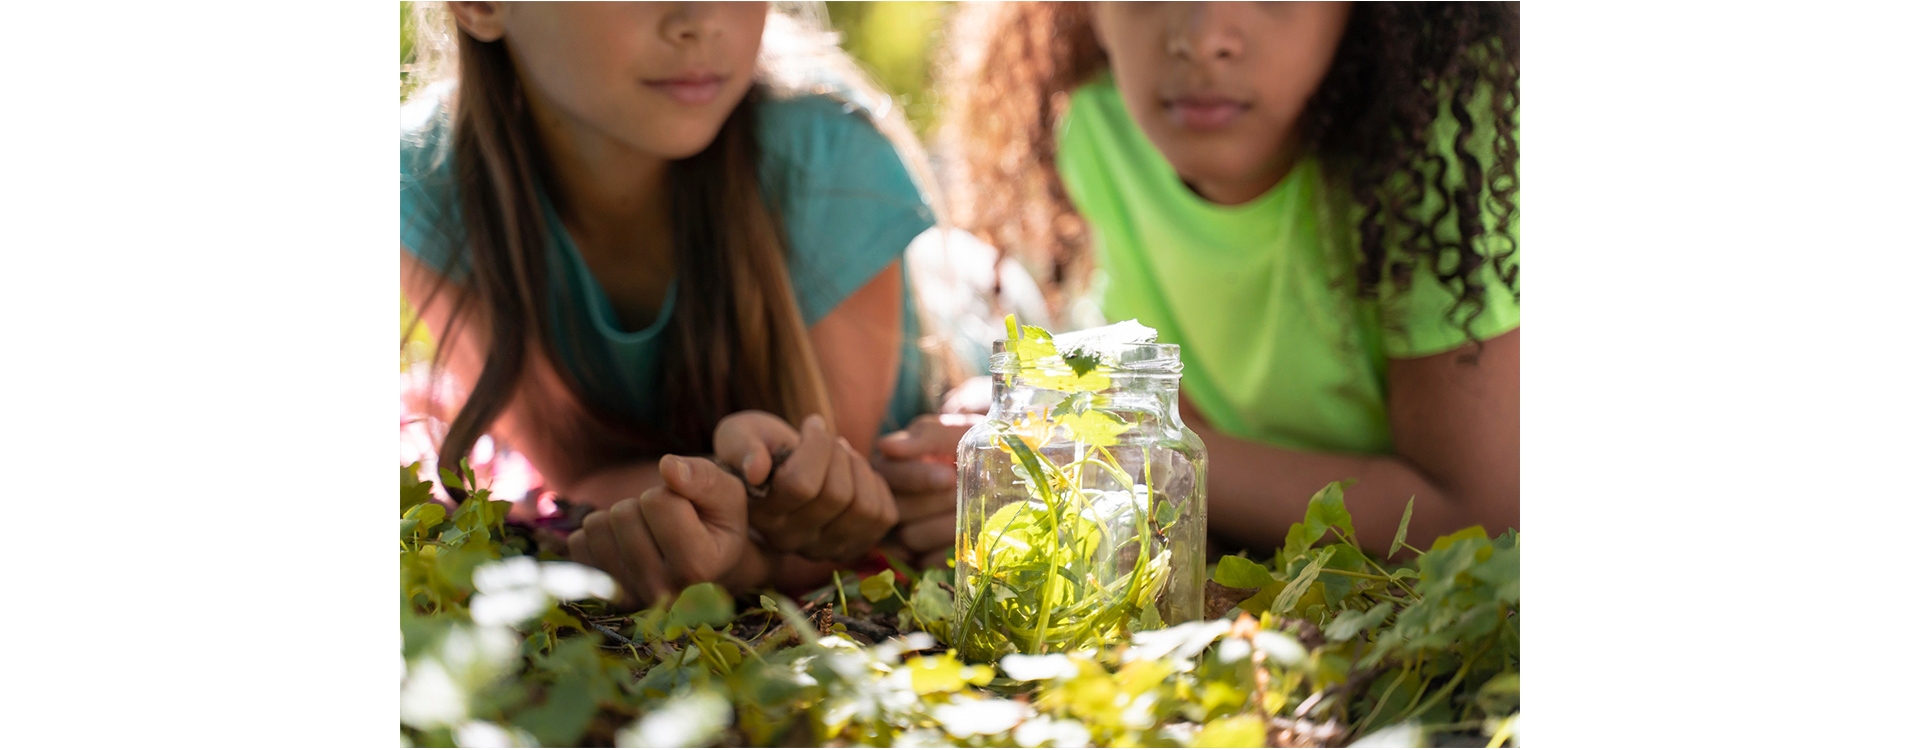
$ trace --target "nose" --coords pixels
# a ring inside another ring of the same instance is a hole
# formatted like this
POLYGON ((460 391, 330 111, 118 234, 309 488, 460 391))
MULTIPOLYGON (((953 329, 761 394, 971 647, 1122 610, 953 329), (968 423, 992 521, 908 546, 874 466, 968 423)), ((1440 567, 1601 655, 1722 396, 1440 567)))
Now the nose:
POLYGON ((697 2, 680 2, 671 4, 669 11, 663 16, 661 34, 668 42, 679 43, 691 42, 713 37, 718 33, 719 27, 716 13, 711 3, 697 2))
POLYGON ((1198 2, 1187 4, 1176 4, 1178 19, 1169 30, 1169 52, 1177 58, 1193 61, 1214 60, 1229 60, 1239 58, 1244 50, 1244 40, 1230 13, 1224 12, 1219 3, 1198 2))

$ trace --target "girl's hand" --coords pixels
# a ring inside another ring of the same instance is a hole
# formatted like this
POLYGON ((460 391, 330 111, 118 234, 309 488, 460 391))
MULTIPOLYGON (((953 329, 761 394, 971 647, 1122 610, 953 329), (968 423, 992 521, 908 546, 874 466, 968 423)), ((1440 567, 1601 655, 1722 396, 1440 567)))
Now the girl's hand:
POLYGON ((909 555, 911 560, 924 567, 926 557, 943 551, 953 545, 956 531, 957 474, 955 465, 958 444, 967 431, 984 419, 979 414, 943 414, 918 416, 906 430, 885 436, 878 443, 878 454, 873 460, 874 469, 888 483, 899 509, 900 524, 892 537, 909 555))
POLYGON ((992 398, 992 382, 990 376, 976 376, 967 379, 946 394, 940 411, 949 414, 971 414, 984 415, 990 410, 992 398))
POLYGON ((716 429, 715 448, 719 459, 737 466, 747 485, 766 492, 754 500, 747 520, 771 549, 824 561, 850 561, 871 549, 895 524, 899 514, 886 484, 843 438, 832 436, 819 415, 809 417, 798 432, 775 415, 752 411, 727 416, 716 429))
MULTIPOLYGON (((660 603, 681 589, 692 584, 719 580, 740 566, 747 551, 747 506, 745 488, 739 480, 709 460, 668 455, 659 460, 659 473, 665 484, 613 503, 611 509, 592 512, 566 542, 573 560, 603 570, 615 578, 623 590, 622 605, 633 607, 660 603)), ((735 585, 752 585, 757 582, 729 582, 735 585)))

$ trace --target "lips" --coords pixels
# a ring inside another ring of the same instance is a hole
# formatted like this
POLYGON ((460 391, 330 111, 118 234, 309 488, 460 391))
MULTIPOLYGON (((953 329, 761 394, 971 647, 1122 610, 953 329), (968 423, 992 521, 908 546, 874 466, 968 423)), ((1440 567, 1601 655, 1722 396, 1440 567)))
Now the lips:
POLYGON ((668 78, 643 80, 644 84, 681 104, 694 105, 704 104, 715 100, 718 96, 725 77, 718 74, 708 73, 689 73, 668 78))
POLYGON ((1169 99, 1164 103, 1169 117, 1176 126, 1186 129, 1204 131, 1220 130, 1230 126, 1242 115, 1250 110, 1250 104, 1244 101, 1216 95, 1190 95, 1169 99))

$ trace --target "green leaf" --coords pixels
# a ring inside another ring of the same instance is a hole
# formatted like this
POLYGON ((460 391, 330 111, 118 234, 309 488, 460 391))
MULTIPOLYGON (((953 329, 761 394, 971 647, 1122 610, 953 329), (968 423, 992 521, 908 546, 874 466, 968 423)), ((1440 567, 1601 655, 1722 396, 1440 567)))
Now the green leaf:
POLYGON ((1164 619, 1160 616, 1157 605, 1149 601, 1141 609, 1141 614, 1139 620, 1141 630, 1158 630, 1165 627, 1164 619))
POLYGON ((439 473, 442 484, 450 490, 457 489, 465 489, 467 486, 458 470, 453 467, 442 466, 439 470, 439 473))
POLYGON ((1468 539, 1488 540, 1488 536, 1483 527, 1476 525, 1438 538, 1430 548, 1429 552, 1443 550, 1457 542, 1468 539))
POLYGON ((714 583, 700 583, 689 587, 683 591, 668 610, 665 626, 668 638, 674 638, 680 630, 691 630, 703 625, 718 627, 726 625, 735 614, 733 599, 714 583))
POLYGON ((1117 436, 1132 428, 1110 413, 1098 410, 1088 411, 1069 414, 1060 418, 1059 422, 1067 427, 1076 442, 1083 443, 1089 447, 1112 446, 1118 442, 1117 436))
POLYGON ((1269 609, 1274 614, 1284 616, 1290 613, 1295 605, 1317 579, 1322 569, 1334 554, 1333 548, 1326 548, 1311 560, 1296 578, 1291 581, 1278 595, 1269 609))
POLYGON ((1387 554, 1389 558, 1396 554, 1399 548, 1404 545, 1413 509, 1414 497, 1410 496, 1394 538, 1387 554))
POLYGON ((520 712, 514 716, 513 723, 533 734, 543 747, 575 747, 599 708, 593 690, 585 678, 576 675, 559 681, 548 689, 545 701, 540 705, 520 712))
POLYGON ((1094 354, 1082 352, 1074 355, 1063 356, 1063 361, 1074 371, 1076 376, 1084 376, 1093 371, 1100 365, 1099 357, 1094 354))
POLYGON ((1053 504, 1052 488, 1037 456, 1024 440, 1018 437, 1011 437, 1002 441, 1012 452, 1019 464, 1027 473, 1028 482, 1037 496, 1050 506, 1053 504))
POLYGON ((1392 611, 1392 602, 1381 602, 1363 612, 1359 610, 1347 610, 1342 612, 1324 631, 1328 638, 1335 641, 1347 641, 1382 624, 1392 611))
POLYGON ((1341 528, 1350 540, 1354 536, 1350 515, 1344 508, 1343 494, 1344 488, 1352 484, 1351 480, 1330 483, 1312 497, 1302 522, 1290 526, 1281 551, 1277 554, 1275 567, 1285 569, 1289 563, 1307 552, 1313 545, 1322 539, 1329 528, 1341 528))
POLYGON ((1076 392, 1061 400, 1049 414, 1052 418, 1057 419, 1072 414, 1083 413, 1093 408, 1095 394, 1090 392, 1076 392))
POLYGON ((1259 715, 1246 714, 1218 719, 1208 723, 1193 737, 1192 747, 1266 747, 1266 724, 1259 715))
POLYGON ((415 505, 404 513, 402 531, 403 536, 415 536, 424 535, 446 518, 446 512, 444 507, 437 503, 429 502, 415 505), (412 522, 411 527, 405 522, 412 522))
MULTIPOLYGON (((1313 496, 1309 503, 1305 518, 1310 530, 1316 527, 1323 528, 1340 528, 1350 541, 1355 535, 1350 515, 1344 506, 1343 490, 1353 484, 1353 480, 1344 480, 1329 484, 1313 496)), ((1315 540, 1319 539, 1320 534, 1313 534, 1315 540)))
MULTIPOLYGON (((1334 552, 1324 569, 1366 573, 1368 568, 1366 557, 1361 551, 1349 544, 1339 543, 1326 547, 1334 552)), ((1325 588, 1326 602, 1330 605, 1336 605, 1347 597, 1361 580, 1347 576, 1333 575, 1324 578, 1321 582, 1325 588)))
POLYGON ((1474 577, 1494 587, 1495 595, 1499 601, 1507 603, 1518 603, 1520 582, 1519 555, 1515 549, 1496 549, 1484 560, 1475 564, 1469 571, 1474 577))
POLYGON ((940 692, 950 692, 959 690, 965 685, 962 679, 960 663, 951 657, 945 655, 917 657, 908 663, 911 685, 916 694, 923 695, 940 692))
POLYGON ((942 636, 954 614, 952 595, 940 588, 934 581, 925 578, 915 587, 910 603, 913 615, 923 629, 936 636, 942 636))
POLYGON ((400 489, 401 511, 404 513, 411 508, 428 501, 431 497, 432 482, 419 479, 420 462, 416 462, 401 468, 400 481, 400 489))
POLYGON ((1263 588, 1274 583, 1275 578, 1265 567, 1239 556, 1230 555, 1221 557, 1213 576, 1214 581, 1231 588, 1263 588))
POLYGON ((865 578, 859 583, 859 590, 863 598, 872 603, 877 603, 895 596, 895 573, 889 569, 865 578))
POLYGON ((1479 561, 1479 552, 1491 552, 1489 543, 1484 539, 1469 536, 1458 540, 1444 540, 1427 553, 1419 558, 1419 565, 1422 591, 1444 592, 1446 588, 1452 586, 1455 578, 1468 570, 1479 561))
POLYGON ((1291 583, 1291 579, 1276 580, 1262 588, 1259 592, 1239 603, 1238 607, 1243 611, 1249 613, 1268 612, 1281 592, 1291 583))

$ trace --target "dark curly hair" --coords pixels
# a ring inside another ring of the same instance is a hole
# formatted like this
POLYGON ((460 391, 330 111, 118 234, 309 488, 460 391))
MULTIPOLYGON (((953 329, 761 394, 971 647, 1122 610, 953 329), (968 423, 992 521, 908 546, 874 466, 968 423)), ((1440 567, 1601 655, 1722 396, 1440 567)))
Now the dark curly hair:
MULTIPOLYGON (((1359 292, 1371 296, 1387 280, 1396 292, 1407 289, 1416 263, 1425 262, 1456 297, 1448 317, 1472 337, 1471 323, 1485 308, 1484 268, 1488 263, 1517 299, 1519 270, 1513 227, 1518 195, 1519 3, 1503 2, 1355 3, 1333 62, 1302 117, 1305 146, 1325 164, 1327 177, 1350 193, 1357 211, 1359 292), (1435 124, 1443 111, 1459 125, 1450 143, 1435 142, 1435 124), (1485 128, 1492 132, 1490 153, 1468 148, 1485 128), (1450 180, 1448 162, 1457 163, 1458 175, 1450 180)), ((1072 91, 1106 68, 1086 4, 1061 2, 977 3, 955 18, 940 79, 951 108, 941 131, 943 151, 952 161, 950 197, 958 224, 1028 262, 1052 280, 1055 309, 1084 287, 1090 267, 1084 222, 1074 210, 1058 178, 1054 134, 1072 91)))

